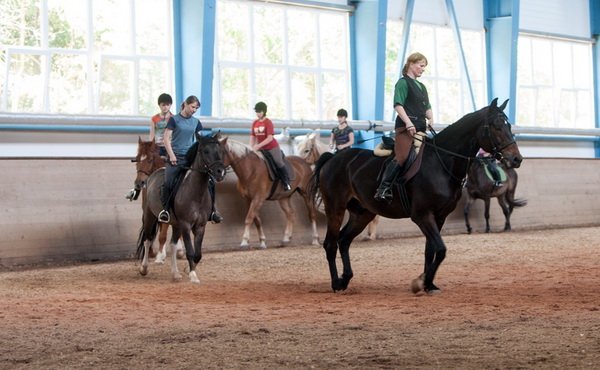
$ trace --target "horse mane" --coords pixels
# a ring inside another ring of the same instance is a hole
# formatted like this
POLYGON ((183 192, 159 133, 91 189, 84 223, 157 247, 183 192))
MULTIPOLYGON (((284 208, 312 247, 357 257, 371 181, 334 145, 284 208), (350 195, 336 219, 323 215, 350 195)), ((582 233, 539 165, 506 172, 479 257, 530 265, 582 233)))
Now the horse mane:
POLYGON ((227 142, 227 148, 233 156, 240 158, 245 157, 252 154, 257 154, 261 157, 260 153, 253 150, 250 146, 239 141, 234 140, 229 138, 227 142))

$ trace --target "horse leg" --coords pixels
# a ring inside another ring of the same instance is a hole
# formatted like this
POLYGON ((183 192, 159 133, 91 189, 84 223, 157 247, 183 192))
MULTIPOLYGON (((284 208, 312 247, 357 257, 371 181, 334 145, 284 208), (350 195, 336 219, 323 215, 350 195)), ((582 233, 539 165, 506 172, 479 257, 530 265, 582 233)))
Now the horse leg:
POLYGON ((157 254, 154 262, 157 264, 164 264, 164 262, 166 258, 166 251, 165 246, 167 238, 168 227, 169 226, 165 224, 161 224, 160 227, 158 239, 159 245, 159 250, 158 254, 157 254))
POLYGON ((148 267, 149 251, 153 244, 156 236, 157 220, 149 211, 145 211, 142 218, 142 227, 138 241, 137 251, 136 255, 141 259, 141 264, 139 268, 139 273, 143 276, 147 275, 148 271, 148 267))
POLYGON ((170 245, 171 249, 171 269, 172 277, 173 281, 182 281, 182 276, 178 269, 177 262, 176 250, 177 246, 177 241, 181 238, 181 234, 178 228, 172 227, 172 233, 170 245))
POLYGON ((470 234, 472 233, 472 229, 469 220, 469 216, 470 208, 473 203, 475 199, 473 198, 467 193, 467 198, 464 206, 463 211, 467 233, 470 234))
POLYGON ((199 285, 200 281, 196 273, 195 269, 197 265, 200 261, 202 257, 202 247, 203 239, 205 232, 205 225, 200 225, 194 229, 194 253, 191 260, 189 255, 187 255, 188 259, 189 267, 189 273, 190 281, 199 285))
POLYGON ((327 230, 323 246, 325 250, 329 268, 331 279, 331 286, 334 292, 345 289, 344 285, 341 279, 339 278, 336 263, 336 259, 338 248, 338 241, 341 225, 344 215, 344 210, 343 208, 335 213, 333 212, 327 213, 327 230))
POLYGON ((367 238, 373 241, 376 240, 376 231, 379 220, 379 217, 377 216, 368 224, 367 233, 367 238))
POLYGON ((412 288, 413 293, 418 293, 418 287, 419 287, 429 294, 439 293, 441 291, 433 282, 437 271, 442 262, 445 258, 447 250, 440 233, 440 230, 443 224, 443 221, 433 221, 433 215, 422 220, 418 225, 426 238, 424 272, 417 280, 421 280, 422 286, 413 281, 412 288))
POLYGON ((194 283, 198 283, 200 282, 195 272, 196 262, 195 263, 196 255, 195 246, 192 242, 189 228, 185 227, 181 233, 181 237, 185 246, 186 252, 186 257, 188 262, 190 282, 194 283))
POLYGON ((283 237, 282 241, 282 245, 284 246, 289 244, 292 237, 295 218, 295 213, 290 203, 290 197, 286 198, 283 198, 278 201, 281 209, 282 209, 286 216, 286 226, 283 237))
POLYGON ((511 229, 510 219, 512 212, 512 208, 508 203, 505 198, 505 195, 500 195, 497 199, 499 205, 502 209, 505 219, 505 224, 504 231, 510 231, 511 229))
POLYGON ((484 214, 486 223, 486 227, 485 232, 488 233, 490 232, 489 218, 490 214, 489 210, 490 208, 490 199, 489 197, 483 199, 485 203, 485 207, 484 214))
POLYGON ((312 245, 319 245, 319 238, 317 224, 316 219, 317 221, 317 211, 315 205, 311 200, 310 196, 306 192, 302 191, 301 194, 304 200, 305 205, 307 209, 309 220, 311 221, 312 231, 312 245))
POLYGON ((349 251, 350 246, 352 242, 365 228, 374 218, 375 214, 369 212, 365 212, 358 214, 350 211, 350 216, 348 221, 339 234, 339 249, 343 267, 343 273, 340 282, 341 289, 345 290, 353 276, 353 272, 351 266, 349 251))
POLYGON ((260 243, 260 248, 265 249, 267 244, 265 242, 266 238, 262 227, 262 223, 259 216, 258 217, 258 212, 264 201, 254 198, 249 204, 248 211, 244 223, 244 230, 241 243, 239 248, 245 249, 249 248, 250 231, 250 227, 251 223, 254 223, 257 229, 259 235, 260 243))

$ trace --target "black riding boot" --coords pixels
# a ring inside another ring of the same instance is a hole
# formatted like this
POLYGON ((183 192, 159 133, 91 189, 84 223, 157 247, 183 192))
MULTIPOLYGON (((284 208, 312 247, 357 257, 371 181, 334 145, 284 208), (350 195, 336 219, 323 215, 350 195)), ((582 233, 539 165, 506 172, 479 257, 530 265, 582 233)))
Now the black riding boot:
POLYGON ((289 178, 287 171, 287 170, 284 165, 284 167, 281 167, 277 170, 279 170, 280 178, 281 180, 285 191, 290 191, 291 189, 289 178))
POLYGON ((159 222, 165 223, 169 223, 170 221, 169 207, 171 191, 170 190, 165 183, 161 186, 160 193, 161 202, 163 206, 163 210, 159 213, 158 218, 159 222))
POLYGON ((211 208, 211 212, 209 216, 209 221, 211 221, 216 224, 222 222, 223 218, 220 213, 216 210, 215 205, 215 196, 216 198, 215 189, 215 182, 211 175, 209 179, 209 183, 208 188, 211 198, 212 203, 211 208))
POLYGON ((392 160, 387 166, 383 175, 383 177, 374 197, 375 199, 380 201, 385 200, 389 202, 393 201, 392 186, 395 179, 402 170, 402 166, 400 166, 396 160, 392 160))
POLYGON ((499 171, 498 166, 495 160, 493 160, 489 162, 488 168, 494 180, 494 185, 495 187, 499 187, 503 186, 502 182, 501 181, 501 176, 499 171))

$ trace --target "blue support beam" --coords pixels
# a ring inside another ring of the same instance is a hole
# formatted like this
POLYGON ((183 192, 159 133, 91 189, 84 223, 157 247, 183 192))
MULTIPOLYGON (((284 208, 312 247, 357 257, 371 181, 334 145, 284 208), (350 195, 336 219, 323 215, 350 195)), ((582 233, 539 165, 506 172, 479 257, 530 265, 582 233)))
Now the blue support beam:
MULTIPOLYGON (((593 72, 594 100, 595 122, 595 127, 600 129, 600 52, 600 48, 599 44, 600 40, 600 3, 596 0, 589 0, 591 37, 593 38, 594 42, 592 46, 593 72)), ((595 157, 600 159, 600 142, 596 141, 595 144, 595 157)))
POLYGON ((488 102, 497 97, 501 101, 510 98, 507 115, 510 121, 516 123, 517 57, 519 22, 519 0, 489 0, 484 2, 484 23, 486 31, 486 50, 488 98, 488 102))
POLYGON ((178 110, 181 102, 189 95, 195 95, 201 100, 200 116, 212 116, 213 81, 215 57, 214 52, 216 25, 216 0, 173 0, 173 10, 175 70, 175 104, 178 110))
MULTIPOLYGON (((353 114, 353 118, 357 120, 383 120, 383 115, 385 88, 385 64, 387 9, 387 0, 364 0, 356 3, 355 11, 350 18, 351 66, 353 114)), ((366 140, 354 146, 370 149, 374 148, 374 140, 366 140)), ((356 135, 363 137, 363 132, 356 135)), ((371 133, 364 133, 367 137, 371 133)))

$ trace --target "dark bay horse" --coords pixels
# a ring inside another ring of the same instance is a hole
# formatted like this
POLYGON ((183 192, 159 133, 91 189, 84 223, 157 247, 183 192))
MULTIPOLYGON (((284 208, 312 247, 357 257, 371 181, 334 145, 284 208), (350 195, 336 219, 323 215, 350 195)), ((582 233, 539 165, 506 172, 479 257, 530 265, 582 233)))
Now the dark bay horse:
MULTIPOLYGON (((206 224, 212 208, 212 202, 208 188, 209 177, 213 176, 216 181, 223 181, 225 174, 225 166, 223 162, 226 139, 221 142, 215 137, 206 137, 197 136, 197 140, 187 153, 188 163, 191 163, 182 179, 178 190, 174 198, 171 215, 172 236, 171 241, 172 252, 171 265, 171 271, 174 280, 181 280, 182 276, 178 271, 175 250, 177 241, 183 237, 189 268, 189 276, 192 283, 200 283, 194 268, 202 258, 202 245, 206 224), (191 232, 195 236, 192 244, 191 232)), ((150 175, 147 181, 147 195, 143 207, 142 227, 137 245, 137 256, 142 262, 139 270, 141 275, 146 275, 148 271, 148 252, 155 238, 159 224, 157 217, 163 207, 160 200, 160 191, 165 179, 164 168, 156 171, 150 175)))
MULTIPOLYGON (((136 163, 136 178, 134 182, 134 188, 135 194, 131 200, 137 200, 139 194, 142 193, 142 208, 143 208, 146 196, 146 186, 148 177, 158 169, 165 167, 165 162, 164 158, 160 156, 158 146, 154 140, 150 141, 144 141, 138 136, 138 148, 136 158, 131 160, 136 163)), ((159 249, 155 259, 155 263, 163 264, 166 257, 166 253, 165 246, 167 238, 168 228, 168 224, 161 224, 158 237, 159 245, 159 249)), ((177 253, 177 258, 183 258, 183 248, 178 242, 177 253)), ((149 257, 153 257, 152 248, 149 253, 149 257)))
POLYGON ((302 158, 295 156, 287 156, 286 160, 292 165, 294 174, 290 183, 292 190, 284 192, 280 183, 274 193, 269 197, 273 185, 273 181, 269 177, 266 161, 260 152, 255 151, 249 146, 240 142, 230 139, 227 143, 226 147, 225 164, 232 167, 238 179, 237 188, 241 195, 248 202, 248 210, 244 221, 245 226, 240 248, 249 248, 250 226, 253 222, 256 227, 260 241, 260 248, 267 248, 266 240, 259 211, 266 200, 276 200, 285 214, 287 222, 282 242, 284 245, 290 242, 293 232, 295 213, 290 201, 293 194, 297 192, 303 197, 312 226, 313 245, 319 245, 316 221, 316 210, 307 189, 312 173, 312 169, 302 158))
POLYGON ((446 247, 440 233, 447 217, 455 208, 461 196, 463 181, 466 175, 468 163, 480 147, 496 156, 502 156, 509 167, 519 167, 522 159, 506 116, 503 111, 508 101, 498 107, 496 98, 490 105, 465 116, 432 138, 426 138, 421 149, 423 155, 421 169, 404 186, 410 203, 406 211, 400 199, 401 186, 395 184, 393 191, 393 201, 389 203, 375 200, 374 195, 378 186, 378 176, 386 158, 374 156, 372 150, 356 149, 347 149, 335 155, 323 155, 317 162, 310 191, 314 198, 320 190, 327 217, 327 233, 323 244, 329 266, 332 290, 337 291, 346 289, 353 275, 350 261, 349 248, 353 240, 377 214, 390 218, 410 218, 420 229, 426 238, 424 271, 412 284, 413 293, 423 290, 429 294, 441 291, 434 284, 435 275, 446 254, 446 247), (343 274, 339 277, 336 263, 338 246, 343 264, 343 274), (348 221, 340 231, 346 209, 350 215, 348 221))
POLYGON ((518 180, 518 176, 514 168, 506 166, 502 161, 499 165, 504 171, 506 175, 506 179, 502 182, 502 186, 498 187, 494 186, 494 181, 489 178, 486 174, 485 167, 487 161, 496 159, 489 157, 477 158, 471 162, 467 173, 466 190, 467 198, 463 210, 467 232, 470 234, 472 230, 469 220, 469 211, 471 206, 476 199, 482 199, 485 204, 485 209, 484 213, 486 224, 485 233, 490 232, 489 217, 490 199, 496 197, 505 217, 505 224, 504 231, 511 231, 510 218, 514 208, 525 206, 528 201, 521 199, 515 199, 515 193, 518 180))

